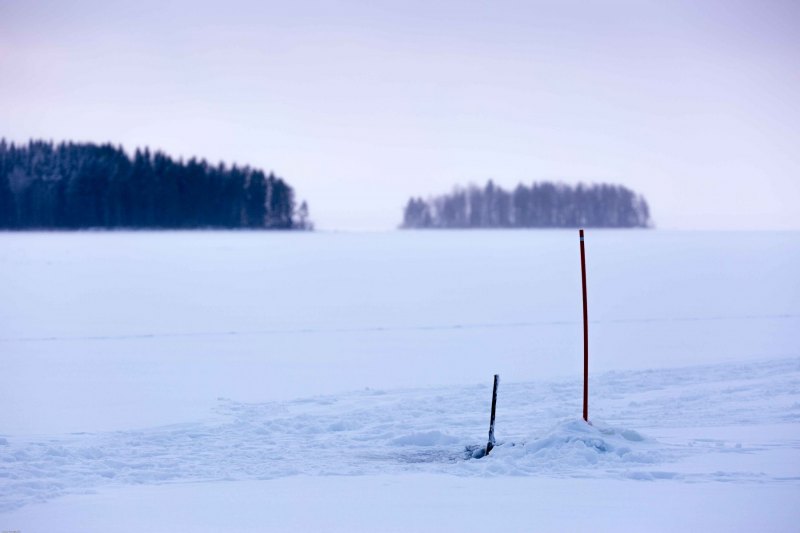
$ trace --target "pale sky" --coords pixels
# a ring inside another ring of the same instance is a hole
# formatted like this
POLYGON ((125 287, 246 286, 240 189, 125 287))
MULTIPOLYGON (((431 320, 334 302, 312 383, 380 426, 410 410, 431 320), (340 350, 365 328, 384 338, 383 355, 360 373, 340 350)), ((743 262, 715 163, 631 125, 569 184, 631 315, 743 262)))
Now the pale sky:
POLYGON ((464 1, 315 1, 136 2, 0 0, 0 135, 15 142, 35 138, 119 143, 129 151, 144 145, 175 155, 256 166, 284 177, 309 204, 312 218, 320 229, 388 229, 398 226, 407 197, 447 192, 456 184, 495 182, 510 189, 521 181, 608 181, 626 185, 647 196, 657 227, 685 229, 800 229, 800 2, 790 0, 583 1, 472 2, 464 1))

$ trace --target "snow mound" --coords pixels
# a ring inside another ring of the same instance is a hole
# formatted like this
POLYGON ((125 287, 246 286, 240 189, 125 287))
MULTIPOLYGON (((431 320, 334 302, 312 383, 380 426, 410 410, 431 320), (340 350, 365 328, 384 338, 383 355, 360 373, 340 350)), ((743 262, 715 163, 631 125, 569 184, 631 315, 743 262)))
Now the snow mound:
POLYGON ((559 423, 544 436, 531 442, 525 446, 525 453, 541 459, 550 459, 564 461, 573 465, 599 463, 604 457, 611 456, 625 461, 642 462, 651 462, 644 453, 649 440, 634 430, 614 428, 601 423, 587 423, 582 420, 567 420, 559 423))
POLYGON ((538 473, 545 473, 566 475, 577 472, 589 475, 622 469, 628 478, 628 470, 664 461, 663 449, 653 440, 632 429, 616 428, 600 422, 587 423, 581 419, 569 419, 561 421, 543 434, 529 438, 522 442, 500 442, 488 457, 471 463, 481 463, 480 469, 488 474, 511 475, 528 475, 538 473))

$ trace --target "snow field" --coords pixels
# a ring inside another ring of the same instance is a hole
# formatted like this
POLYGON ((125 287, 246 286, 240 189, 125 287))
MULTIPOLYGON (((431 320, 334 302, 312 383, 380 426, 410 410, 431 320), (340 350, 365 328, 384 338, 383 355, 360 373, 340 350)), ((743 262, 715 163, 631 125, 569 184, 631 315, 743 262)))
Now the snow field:
MULTIPOLYGON (((333 233, 195 232, 5 233, 0 238, 0 324, 0 430, 17 436, 142 428, 203 419, 221 396, 247 403, 279 402, 322 394, 338 394, 366 387, 388 389, 481 384, 498 372, 506 382, 573 378, 582 374, 580 270, 577 231, 428 231, 367 234, 333 233)), ((676 367, 800 356, 796 334, 800 326, 800 286, 796 274, 800 259, 800 233, 617 231, 587 231, 591 372, 676 367)))
POLYGON ((588 232, 587 237, 591 367, 589 427, 580 420, 581 335, 578 248, 574 231, 276 235, 249 232, 0 234, 0 355, 0 528, 27 532, 91 531, 348 530, 420 531, 643 530, 793 531, 800 517, 800 350, 795 333, 800 330, 800 233, 588 232), (468 459, 467 447, 486 444, 493 373, 501 374, 497 421, 498 446, 487 459, 468 459))
POLYGON ((113 486, 231 480, 263 480, 295 475, 364 475, 422 473, 471 477, 518 476, 650 480, 685 482, 787 483, 800 488, 800 440, 796 431, 800 416, 800 359, 782 359, 739 365, 711 365, 668 370, 603 374, 592 382, 594 405, 591 427, 575 417, 580 390, 577 382, 550 381, 500 384, 497 429, 499 446, 485 459, 469 459, 466 446, 485 443, 491 390, 488 385, 398 390, 368 390, 282 402, 250 404, 219 398, 216 414, 207 421, 135 430, 77 434, 39 439, 4 437, 0 449, 0 478, 3 487, 0 510, 6 511, 68 494, 79 494, 113 486), (720 428, 729 435, 720 439, 720 428))

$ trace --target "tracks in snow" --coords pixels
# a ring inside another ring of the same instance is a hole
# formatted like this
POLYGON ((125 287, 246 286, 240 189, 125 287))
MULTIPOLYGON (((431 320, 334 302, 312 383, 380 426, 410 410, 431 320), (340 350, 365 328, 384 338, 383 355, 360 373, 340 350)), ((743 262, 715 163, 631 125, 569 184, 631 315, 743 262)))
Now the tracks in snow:
POLYGON ((776 453, 800 454, 800 357, 731 365, 708 365, 674 369, 606 373, 592 382, 593 418, 605 421, 610 432, 585 433, 583 426, 572 423, 579 408, 580 383, 569 381, 505 383, 498 400, 498 440, 521 445, 498 447, 487 460, 464 461, 464 448, 485 439, 491 390, 485 385, 383 391, 367 390, 281 402, 248 404, 222 398, 207 420, 138 430, 28 438, 0 435, 0 512, 65 494, 90 491, 99 486, 241 479, 267 479, 295 474, 328 475, 428 472, 470 476, 523 475, 690 481, 799 482, 793 472, 765 472, 761 459, 776 453), (710 427, 738 429, 716 434, 710 427))

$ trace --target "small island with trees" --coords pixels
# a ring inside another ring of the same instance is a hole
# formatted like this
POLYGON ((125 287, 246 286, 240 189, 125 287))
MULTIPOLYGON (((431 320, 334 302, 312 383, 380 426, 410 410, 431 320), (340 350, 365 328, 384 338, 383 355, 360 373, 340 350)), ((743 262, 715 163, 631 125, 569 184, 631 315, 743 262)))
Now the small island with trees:
POLYGON ((401 228, 411 229, 500 228, 562 228, 585 227, 608 228, 652 228, 649 207, 644 197, 621 185, 599 184, 570 186, 562 183, 541 182, 530 185, 519 184, 513 191, 507 191, 490 181, 483 188, 473 185, 464 188, 456 187, 451 193, 425 199, 412 197, 406 205, 401 228))
POLYGON ((109 144, 59 143, 32 140, 26 144, 16 145, 3 139, 0 143, 0 229, 54 229, 123 228, 146 229, 246 228, 255 229, 311 229, 306 202, 296 206, 293 189, 281 178, 247 166, 211 165, 204 159, 175 160, 159 151, 151 153, 149 149, 137 149, 130 158, 122 148, 109 144))

